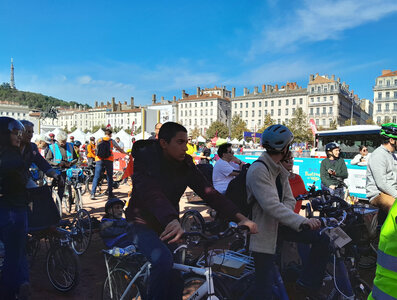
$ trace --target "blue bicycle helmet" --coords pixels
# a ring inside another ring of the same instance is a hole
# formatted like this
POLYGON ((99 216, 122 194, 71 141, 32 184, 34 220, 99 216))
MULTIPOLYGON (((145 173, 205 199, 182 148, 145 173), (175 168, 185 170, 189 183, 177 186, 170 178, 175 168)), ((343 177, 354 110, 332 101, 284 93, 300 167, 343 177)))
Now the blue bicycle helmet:
POLYGON ((74 146, 80 147, 81 146, 81 142, 79 141, 75 141, 74 144, 74 146))
POLYGON ((279 151, 281 151, 293 141, 294 137, 293 133, 285 126, 280 124, 275 124, 277 125, 272 125, 266 128, 262 134, 261 139, 261 143, 263 147, 268 148, 279 151))
POLYGON ((340 145, 338 143, 334 142, 329 142, 331 143, 326 144, 325 149, 326 152, 331 151, 337 148, 340 148, 340 145))

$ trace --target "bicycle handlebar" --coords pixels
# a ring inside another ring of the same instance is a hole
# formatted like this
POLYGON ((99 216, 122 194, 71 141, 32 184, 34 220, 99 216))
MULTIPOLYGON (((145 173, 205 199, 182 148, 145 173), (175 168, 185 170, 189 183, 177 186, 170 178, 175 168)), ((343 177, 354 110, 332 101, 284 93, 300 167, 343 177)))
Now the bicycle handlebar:
POLYGON ((228 237, 236 233, 240 233, 245 231, 249 232, 249 228, 245 225, 239 226, 235 223, 234 222, 230 222, 228 227, 225 231, 215 235, 206 235, 201 232, 185 232, 183 235, 184 238, 191 237, 198 237, 206 241, 210 241, 214 242, 228 237))

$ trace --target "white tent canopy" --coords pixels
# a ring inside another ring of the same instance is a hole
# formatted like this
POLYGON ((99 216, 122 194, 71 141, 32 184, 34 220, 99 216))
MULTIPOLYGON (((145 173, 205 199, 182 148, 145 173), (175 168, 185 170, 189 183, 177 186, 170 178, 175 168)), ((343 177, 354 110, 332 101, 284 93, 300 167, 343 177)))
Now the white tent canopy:
POLYGON ((232 145, 236 145, 240 143, 238 139, 237 140, 236 138, 232 140, 231 143, 232 145))
POLYGON ((133 136, 133 139, 134 137, 136 141, 139 140, 143 139, 147 139, 151 136, 151 134, 147 132, 144 132, 144 138, 143 137, 143 132, 142 132, 138 134, 133 136))
POLYGON ((105 134, 103 130, 102 129, 98 129, 98 131, 97 131, 93 134, 91 135, 94 136, 97 141, 98 139, 104 137, 105 134))
POLYGON ((243 145, 245 142, 244 138, 243 140, 242 138, 239 142, 239 144, 243 145))
POLYGON ((117 134, 113 134, 113 138, 119 137, 121 142, 124 144, 124 150, 130 149, 131 147, 131 136, 126 132, 122 129, 117 134))
POLYGON ((68 135, 69 140, 70 142, 70 136, 73 136, 75 141, 80 141, 83 145, 86 139, 86 136, 84 132, 80 129, 79 128, 77 129, 68 135))
POLYGON ((46 136, 50 137, 49 136, 49 134, 52 133, 55 135, 55 140, 57 135, 60 131, 63 131, 58 128, 55 129, 54 130, 47 133, 46 132, 46 136))
POLYGON ((202 136, 201 135, 197 137, 197 141, 202 143, 206 142, 206 139, 202 136))

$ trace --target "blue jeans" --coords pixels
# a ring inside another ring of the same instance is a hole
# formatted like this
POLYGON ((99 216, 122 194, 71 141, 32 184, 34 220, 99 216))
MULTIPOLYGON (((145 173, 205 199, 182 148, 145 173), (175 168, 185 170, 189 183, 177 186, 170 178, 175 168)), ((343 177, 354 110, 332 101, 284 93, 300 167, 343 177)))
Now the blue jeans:
POLYGON ((330 195, 333 196, 340 197, 338 198, 344 199, 344 189, 343 187, 332 189, 323 184, 321 184, 321 189, 324 191, 329 191, 330 195))
POLYGON ((112 197, 113 181, 113 161, 105 160, 101 160, 96 162, 95 171, 92 188, 91 195, 95 195, 96 190, 98 183, 99 180, 103 171, 103 169, 105 169, 107 174, 108 190, 108 195, 112 197))
POLYGON ((183 281, 179 271, 172 269, 173 265, 173 256, 167 245, 160 240, 157 234, 146 226, 141 224, 134 224, 131 229, 132 241, 137 247, 139 252, 143 254, 151 263, 152 266, 150 272, 149 280, 148 299, 158 300, 162 299, 166 300, 171 299, 182 299, 183 289, 183 281))
POLYGON ((27 227, 27 207, 0 206, 0 240, 3 242, 5 250, 5 258, 0 283, 0 291, 1 299, 15 299, 15 296, 18 292, 19 288, 22 283, 29 282, 29 272, 25 249, 26 249, 27 227))
MULTIPOLYGON (((279 239, 306 244, 311 244, 310 254, 305 260, 302 272, 298 281, 308 288, 320 288, 322 285, 326 267, 330 254, 329 243, 329 239, 326 234, 320 235, 318 231, 314 231, 310 230, 297 232, 290 228, 283 226, 279 226, 279 239)), ((274 279, 273 268, 275 260, 275 255, 263 253, 253 252, 255 267, 256 284, 255 293, 255 299, 272 299, 272 287, 274 279)))

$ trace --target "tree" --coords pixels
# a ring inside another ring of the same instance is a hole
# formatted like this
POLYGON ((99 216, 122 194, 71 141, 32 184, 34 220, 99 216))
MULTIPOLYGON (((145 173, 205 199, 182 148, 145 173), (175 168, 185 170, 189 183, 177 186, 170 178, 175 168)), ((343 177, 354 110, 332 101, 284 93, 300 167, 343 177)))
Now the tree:
POLYGON ((265 117, 264 122, 262 127, 258 129, 258 132, 262 132, 268 127, 275 124, 275 120, 272 119, 270 115, 271 114, 266 114, 265 117))
POLYGON ((196 127, 195 127, 190 134, 191 135, 193 139, 197 139, 198 136, 200 136, 200 130, 196 127))
POLYGON ((337 129, 338 124, 337 121, 338 120, 332 120, 330 123, 329 129, 333 130, 337 129))
POLYGON ((312 140, 313 139, 313 135, 311 130, 308 124, 307 116, 303 111, 303 109, 299 107, 295 111, 292 118, 289 122, 288 126, 294 135, 294 142, 300 143, 304 142, 308 142, 312 140))
POLYGON ((219 121, 214 121, 209 127, 206 132, 206 136, 209 138, 211 138, 215 137, 217 131, 218 137, 222 138, 226 138, 229 134, 229 130, 227 126, 223 123, 219 121))
POLYGON ((134 132, 134 135, 137 135, 142 132, 142 129, 140 125, 134 132))
POLYGON ((240 117, 239 115, 235 114, 232 119, 231 122, 231 138, 240 140, 243 138, 244 132, 244 131, 248 131, 246 124, 240 117))
POLYGON ((357 125, 357 121, 353 118, 353 120, 351 123, 351 118, 347 119, 344 123, 344 126, 350 126, 351 124, 356 125, 357 125))
POLYGON ((371 118, 370 118, 366 120, 366 124, 369 125, 375 125, 375 123, 373 119, 371 118))
POLYGON ((94 133, 100 129, 103 129, 101 128, 105 127, 102 123, 101 125, 97 125, 93 126, 92 131, 92 133, 94 133))
POLYGON ((72 127, 71 128, 69 132, 69 133, 74 132, 77 128, 77 126, 75 125, 72 127))

